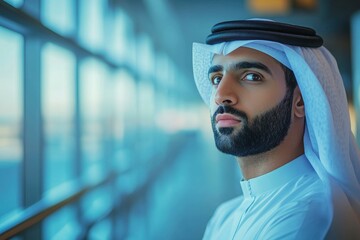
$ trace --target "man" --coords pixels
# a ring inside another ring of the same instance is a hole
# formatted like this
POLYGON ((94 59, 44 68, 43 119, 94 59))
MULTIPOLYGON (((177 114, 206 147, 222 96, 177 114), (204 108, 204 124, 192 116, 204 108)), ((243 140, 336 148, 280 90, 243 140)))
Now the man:
POLYGON ((193 65, 195 81, 200 94, 205 102, 210 108, 213 131, 217 148, 221 151, 235 156, 242 172, 241 186, 243 195, 221 205, 208 224, 203 239, 360 239, 360 155, 351 131, 345 91, 335 60, 322 44, 322 40, 313 29, 265 20, 254 19, 224 22, 215 25, 205 44, 193 43, 193 65))

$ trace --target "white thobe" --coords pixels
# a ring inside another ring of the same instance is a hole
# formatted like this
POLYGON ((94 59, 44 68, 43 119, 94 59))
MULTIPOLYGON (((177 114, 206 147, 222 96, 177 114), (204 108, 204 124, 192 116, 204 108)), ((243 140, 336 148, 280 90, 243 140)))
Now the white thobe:
POLYGON ((243 193, 243 195, 227 202, 221 205, 216 211, 214 215, 208 224, 203 239, 206 240, 222 240, 241 239, 250 240, 259 239, 263 240, 268 239, 324 239, 329 228, 329 224, 331 216, 331 202, 330 197, 326 190, 324 185, 304 155, 302 155, 287 164, 264 175, 245 181, 240 182, 243 193))

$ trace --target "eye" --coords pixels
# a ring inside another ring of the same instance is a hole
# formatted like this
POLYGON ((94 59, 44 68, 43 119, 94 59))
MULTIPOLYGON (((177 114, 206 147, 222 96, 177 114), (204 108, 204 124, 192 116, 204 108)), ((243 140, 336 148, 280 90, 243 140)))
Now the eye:
POLYGON ((262 76, 258 74, 254 73, 247 73, 243 78, 243 80, 248 81, 253 81, 255 82, 262 81, 262 76))
POLYGON ((215 75, 210 77, 210 83, 211 81, 212 85, 216 85, 215 86, 220 84, 220 82, 222 78, 222 76, 220 75, 215 75))

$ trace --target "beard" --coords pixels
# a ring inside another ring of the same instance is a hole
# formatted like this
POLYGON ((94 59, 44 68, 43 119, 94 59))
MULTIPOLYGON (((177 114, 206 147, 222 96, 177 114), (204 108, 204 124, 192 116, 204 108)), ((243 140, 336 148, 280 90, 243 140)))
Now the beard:
POLYGON ((250 121, 245 112, 240 111, 226 105, 224 106, 220 106, 213 115, 211 120, 216 146, 221 152, 239 157, 255 155, 269 151, 278 146, 284 139, 289 129, 291 122, 291 115, 293 91, 288 89, 285 96, 280 103, 273 108, 255 117, 250 121), (217 129, 215 119, 216 115, 222 113, 228 113, 240 117, 242 127, 238 128, 232 127, 224 127, 217 129))

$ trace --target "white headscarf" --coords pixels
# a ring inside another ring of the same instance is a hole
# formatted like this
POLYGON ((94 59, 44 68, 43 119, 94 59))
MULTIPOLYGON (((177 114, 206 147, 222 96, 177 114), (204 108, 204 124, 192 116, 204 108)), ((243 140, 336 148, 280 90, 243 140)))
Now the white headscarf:
POLYGON ((340 222, 342 218, 341 214, 351 215, 351 223, 344 223, 357 227, 358 232, 360 228, 360 154, 350 127, 350 121, 346 94, 336 61, 325 47, 311 48, 292 46, 270 41, 257 40, 225 42, 213 45, 209 45, 197 43, 193 43, 193 68, 196 85, 200 94, 207 105, 209 105, 212 89, 208 76, 208 71, 214 54, 226 55, 240 47, 252 48, 271 56, 292 70, 294 73, 304 101, 306 120, 304 139, 305 154, 321 179, 329 188, 333 197, 333 205, 341 208, 342 213, 334 208, 334 219, 338 216, 340 222))

